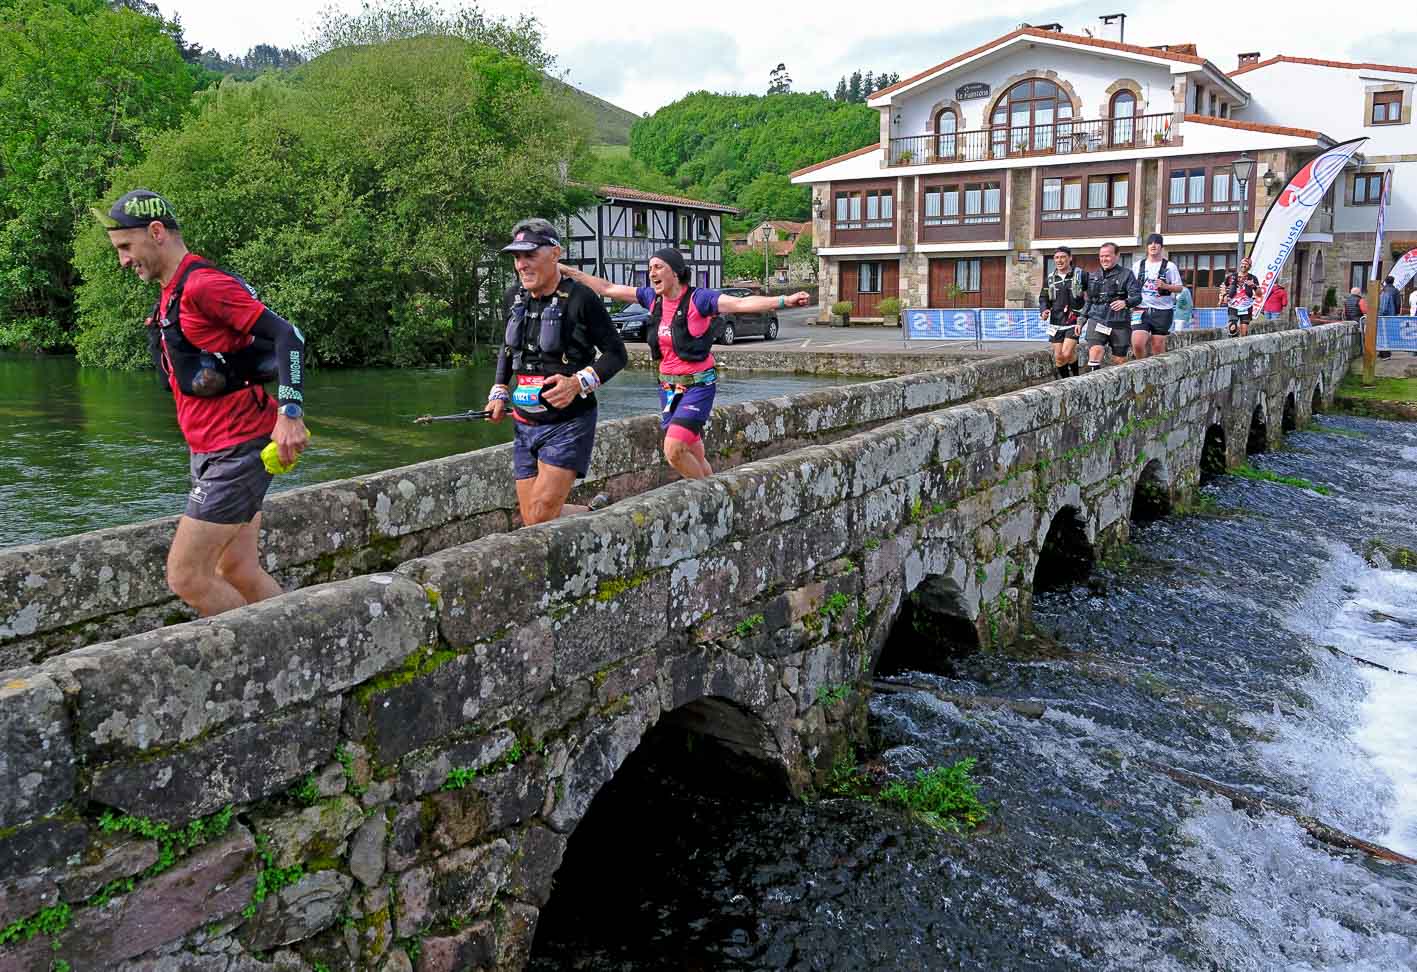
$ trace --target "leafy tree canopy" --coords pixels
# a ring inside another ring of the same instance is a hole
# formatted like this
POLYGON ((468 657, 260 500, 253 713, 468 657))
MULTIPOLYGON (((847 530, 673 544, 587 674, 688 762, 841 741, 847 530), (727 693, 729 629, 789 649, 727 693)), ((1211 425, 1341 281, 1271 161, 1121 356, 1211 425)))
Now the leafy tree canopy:
POLYGON ((105 186, 107 171, 114 165, 131 164, 142 156, 142 141, 152 133, 175 125, 188 113, 195 82, 172 36, 172 25, 126 7, 114 8, 102 0, 0 0, 0 183, 0 347, 65 347, 71 340, 75 278, 70 248, 76 221, 105 186))
MULTIPOLYGON (((340 365, 401 364, 446 359, 450 350, 470 348, 499 324, 494 310, 510 266, 497 252, 514 220, 534 213, 555 218, 587 200, 562 184, 560 163, 584 153, 572 116, 543 89, 543 75, 523 61, 482 44, 444 35, 336 48, 287 75, 265 75, 249 84, 230 81, 200 96, 202 109, 186 126, 152 139, 147 159, 114 172, 110 196, 140 184, 163 192, 177 209, 189 248, 247 277, 271 307, 301 326, 317 362, 340 365)), ((105 233, 95 225, 82 231, 75 256, 83 277, 78 352, 85 363, 129 367, 142 361, 141 320, 155 293, 118 269, 105 233)), ((540 44, 528 38, 518 50, 540 44)))
POLYGON ((789 184, 790 171, 858 148, 878 138, 879 124, 877 112, 858 104, 836 102, 823 94, 787 93, 768 96, 714 94, 700 90, 635 123, 629 145, 633 159, 671 180, 677 193, 727 203, 758 217, 807 218, 810 201, 809 189, 789 184))

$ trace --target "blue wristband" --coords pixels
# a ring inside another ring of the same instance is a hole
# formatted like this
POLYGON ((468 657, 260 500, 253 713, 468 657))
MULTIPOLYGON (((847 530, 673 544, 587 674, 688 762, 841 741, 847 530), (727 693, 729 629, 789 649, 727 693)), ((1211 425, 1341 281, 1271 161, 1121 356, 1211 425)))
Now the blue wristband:
POLYGON ((779 309, 784 309, 787 305, 785 296, 779 295, 779 309))

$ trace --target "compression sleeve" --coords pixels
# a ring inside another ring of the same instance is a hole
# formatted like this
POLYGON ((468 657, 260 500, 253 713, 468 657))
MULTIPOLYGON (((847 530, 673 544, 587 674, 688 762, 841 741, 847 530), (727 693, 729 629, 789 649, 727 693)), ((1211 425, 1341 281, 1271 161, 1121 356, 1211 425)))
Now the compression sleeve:
POLYGON ((303 336, 295 326, 266 308, 251 329, 253 338, 270 342, 275 350, 278 381, 277 399, 283 405, 289 403, 303 404, 303 360, 305 344, 303 336))

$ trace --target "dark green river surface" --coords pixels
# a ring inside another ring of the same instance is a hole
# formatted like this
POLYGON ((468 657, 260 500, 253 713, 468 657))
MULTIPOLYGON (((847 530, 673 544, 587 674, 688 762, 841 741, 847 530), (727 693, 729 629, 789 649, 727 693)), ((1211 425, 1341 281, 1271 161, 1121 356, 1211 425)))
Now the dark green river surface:
POLYGON ((1390 864, 1317 842, 1290 815, 1244 808, 1166 775, 1168 768, 1202 776, 1417 857, 1417 673, 1417 619, 1417 571, 1392 569, 1371 540, 1417 549, 1417 424, 1323 416, 1315 429, 1289 434, 1285 450, 1250 457, 1257 467, 1323 484, 1332 494, 1221 475, 1200 491, 1210 512, 1162 519, 1136 528, 1126 557, 1034 600, 1034 621, 1045 637, 1031 648, 942 659, 941 671, 905 675, 951 697, 988 696, 1027 704, 1026 708, 958 706, 926 690, 871 698, 869 764, 889 780, 909 780, 919 770, 971 757, 991 819, 969 835, 942 833, 890 807, 850 798, 791 800, 763 786, 722 787, 680 739, 648 740, 625 761, 574 832, 537 931, 531 970, 978 970, 982 972, 1183 972, 1399 972, 1417 969, 1417 865, 1390 864), (1387 667, 1359 665, 1326 645, 1387 667))
MULTIPOLYGON (((181 512, 187 490, 188 452, 177 429, 172 396, 157 385, 155 375, 79 368, 72 358, 0 355, 0 539, 2 548, 181 512)), ((484 406, 493 371, 491 363, 464 369, 316 370, 306 378, 311 444, 294 473, 275 478, 272 492, 359 475, 511 441, 512 423, 439 423, 417 426, 411 420, 422 414, 444 414, 484 406)), ((657 411, 657 389, 649 371, 626 369, 599 392, 601 421, 657 411)), ((741 377, 724 376, 716 401, 726 403, 793 393, 858 380, 759 374, 741 377)))

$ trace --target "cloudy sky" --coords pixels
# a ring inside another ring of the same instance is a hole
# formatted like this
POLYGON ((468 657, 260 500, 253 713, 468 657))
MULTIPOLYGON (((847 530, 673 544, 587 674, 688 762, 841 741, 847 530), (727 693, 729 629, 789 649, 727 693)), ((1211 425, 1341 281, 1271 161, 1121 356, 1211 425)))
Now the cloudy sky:
MULTIPOLYGON (((499 15, 534 14, 545 27, 547 44, 570 83, 634 112, 651 112, 693 90, 758 93, 766 87, 769 73, 780 61, 787 66, 795 90, 833 90, 838 79, 856 69, 911 74, 1026 23, 1060 22, 1068 32, 1099 29, 1098 14, 1127 10, 1126 40, 1141 44, 1192 42, 1221 69, 1232 70, 1240 51, 1417 65, 1417 32, 1393 31, 1384 10, 1401 9, 1401 4, 1356 7, 1377 17, 1377 23, 1335 12, 1349 9, 1338 3, 1294 0, 1278 5, 1215 0, 1137 4, 1134 15, 1124 3, 1047 5, 1005 0, 969 7, 905 0, 844 1, 838 0, 718 0, 710 4, 545 0, 483 0, 482 10, 499 15)), ((188 39, 227 54, 239 54, 258 43, 297 47, 329 0, 245 0, 241 4, 206 0, 157 0, 164 13, 181 15, 188 39)), ((334 6, 356 11, 359 0, 335 0, 334 6)))

